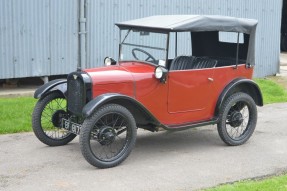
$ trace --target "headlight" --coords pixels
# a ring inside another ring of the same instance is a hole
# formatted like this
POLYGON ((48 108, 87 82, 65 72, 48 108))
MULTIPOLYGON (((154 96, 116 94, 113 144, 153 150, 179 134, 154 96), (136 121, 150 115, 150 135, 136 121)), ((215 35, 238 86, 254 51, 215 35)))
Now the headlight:
POLYGON ((166 81, 168 70, 165 68, 161 66, 157 66, 155 69, 154 73, 155 77, 155 78, 160 80, 160 82, 165 83, 166 81))
POLYGON ((104 64, 107 66, 111 65, 115 65, 116 63, 116 62, 113 58, 109 57, 106 57, 104 60, 104 64))
POLYGON ((163 71, 161 67, 157 67, 155 70, 155 77, 158 79, 162 78, 163 74, 163 71))

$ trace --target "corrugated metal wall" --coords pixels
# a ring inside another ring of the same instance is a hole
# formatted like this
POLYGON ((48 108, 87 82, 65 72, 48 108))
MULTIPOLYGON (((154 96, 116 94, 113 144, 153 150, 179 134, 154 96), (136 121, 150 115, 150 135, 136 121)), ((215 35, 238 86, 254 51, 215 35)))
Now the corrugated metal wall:
POLYGON ((3 78, 10 78, 15 75, 14 74, 13 55, 13 32, 12 23, 12 1, 10 0, 3 0, 1 1, 0 10, 0 67, 0 79, 3 78))
POLYGON ((104 56, 111 56, 117 59, 118 55, 118 29, 114 25, 115 22, 138 18, 152 15, 165 14, 211 14, 231 16, 247 18, 253 18, 259 20, 259 24, 257 29, 256 48, 256 60, 255 77, 261 77, 278 73, 280 48, 280 32, 281 20, 282 0, 277 0, 273 1, 269 0, 198 0, 139 0, 108 0, 87 0, 88 11, 87 15, 88 21, 87 34, 88 42, 87 46, 88 62, 87 66, 92 67, 102 66, 104 56))
POLYGON ((0 0, 0 79, 9 78, 17 78, 33 76, 44 76, 60 74, 65 74, 75 69, 78 61, 78 0, 24 0, 0 0))
MULTIPOLYGON (((79 60, 78 31, 78 14, 79 0, 0 0, 0 79, 64 74, 74 71, 79 60)), ((214 14, 258 19, 259 23, 257 32, 256 45, 256 65, 255 76, 260 77, 277 73, 279 65, 281 12, 282 8, 282 0, 239 0, 156 0, 86 0, 87 14, 87 67, 97 67, 103 65, 103 60, 105 56, 111 56, 117 59, 118 53, 118 41, 119 31, 114 25, 115 22, 138 18, 146 16, 162 14, 214 14)))
POLYGON ((50 30, 50 71, 51 75, 62 74, 66 74, 76 70, 76 67, 79 60, 79 46, 78 33, 79 29, 78 18, 78 0, 50 0, 50 24, 49 22, 50 30))

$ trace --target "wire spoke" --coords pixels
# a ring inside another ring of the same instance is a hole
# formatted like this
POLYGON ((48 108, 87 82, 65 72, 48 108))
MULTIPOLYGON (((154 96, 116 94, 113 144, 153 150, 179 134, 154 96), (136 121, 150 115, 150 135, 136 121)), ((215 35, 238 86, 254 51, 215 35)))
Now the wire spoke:
POLYGON ((91 149, 94 155, 97 158, 104 161, 111 161, 120 156, 125 149, 127 145, 127 141, 129 137, 128 128, 126 125, 128 123, 127 118, 120 114, 116 113, 110 113, 103 116, 97 121, 92 130, 91 135, 90 143, 91 149), (95 138, 92 137, 97 137, 95 138))
POLYGON ((70 132, 66 130, 59 127, 55 127, 52 121, 55 113, 61 110, 64 111, 66 111, 66 100, 63 98, 56 98, 47 103, 42 112, 41 117, 41 126, 45 134, 49 137, 56 140, 65 138, 66 137, 71 134, 70 133, 70 132))
POLYGON ((242 139, 245 135, 246 130, 247 131, 250 119, 249 114, 250 116, 250 111, 248 107, 245 102, 241 101, 235 103, 229 110, 226 120, 226 131, 230 138, 235 139, 233 140, 238 140, 242 139))

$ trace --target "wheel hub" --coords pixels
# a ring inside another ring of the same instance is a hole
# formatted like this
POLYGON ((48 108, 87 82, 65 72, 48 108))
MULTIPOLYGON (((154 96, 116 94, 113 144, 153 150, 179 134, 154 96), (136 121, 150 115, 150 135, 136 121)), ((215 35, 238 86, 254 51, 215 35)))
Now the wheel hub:
POLYGON ((115 139, 116 138, 116 134, 115 130, 111 127, 107 126, 105 126, 101 128, 98 135, 98 139, 101 145, 108 145, 112 143, 115 139))
POLYGON ((243 121, 243 117, 242 115, 239 111, 235 111, 231 114, 230 119, 230 125, 233 127, 237 127, 241 125, 243 121))
POLYGON ((66 117, 65 116, 68 114, 63 110, 58 110, 52 115, 52 119, 51 120, 54 126, 58 128, 61 128, 62 119, 66 117))

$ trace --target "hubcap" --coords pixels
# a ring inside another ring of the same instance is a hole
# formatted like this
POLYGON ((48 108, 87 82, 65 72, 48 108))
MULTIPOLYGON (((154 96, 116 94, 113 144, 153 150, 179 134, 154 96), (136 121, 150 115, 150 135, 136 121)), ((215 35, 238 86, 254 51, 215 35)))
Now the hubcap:
POLYGON ((101 145, 108 145, 114 142, 116 136, 116 132, 115 131, 112 127, 108 126, 105 126, 101 128, 98 135, 98 140, 101 145))
POLYGON ((239 111, 235 111, 231 114, 230 119, 230 125, 233 127, 237 127, 241 125, 243 121, 243 117, 242 115, 239 111))
POLYGON ((54 126, 58 128, 61 128, 62 119, 66 116, 66 112, 63 110, 58 110, 54 112, 52 116, 52 120, 51 120, 54 126))

